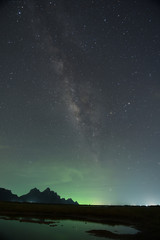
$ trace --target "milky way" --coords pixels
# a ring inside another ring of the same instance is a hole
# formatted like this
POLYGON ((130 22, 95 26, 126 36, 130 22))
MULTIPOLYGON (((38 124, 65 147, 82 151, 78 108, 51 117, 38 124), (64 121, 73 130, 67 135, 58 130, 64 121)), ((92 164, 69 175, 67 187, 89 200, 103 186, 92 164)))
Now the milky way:
MULTIPOLYGON (((41 16, 40 11, 36 11, 36 4, 31 1, 29 5, 28 4, 31 14, 31 25, 33 29, 33 33, 40 37, 39 43, 38 45, 39 49, 48 59, 49 65, 54 75, 55 72, 59 80, 58 84, 56 86, 56 91, 52 92, 53 95, 59 92, 58 101, 61 102, 63 101, 66 106, 67 111, 66 116, 76 129, 77 133, 88 145, 89 150, 93 156, 92 155, 93 160, 98 161, 98 145, 97 138, 100 133, 100 118, 102 117, 100 104, 98 102, 98 96, 97 92, 91 84, 91 81, 81 81, 79 77, 77 78, 74 68, 74 66, 65 52, 65 48, 61 49, 60 45, 54 42, 54 34, 48 30, 45 21, 44 16, 41 16)), ((55 20, 57 25, 62 29, 60 34, 63 45, 67 47, 71 46, 72 42, 68 37, 67 39, 65 32, 68 32, 68 26, 65 26, 65 19, 59 19, 56 12, 55 20)), ((49 84, 48 88, 51 88, 51 92, 53 87, 49 84)), ((77 52, 79 50, 77 46, 74 47, 77 48, 77 52)), ((74 43, 76 46, 76 42, 74 43)))

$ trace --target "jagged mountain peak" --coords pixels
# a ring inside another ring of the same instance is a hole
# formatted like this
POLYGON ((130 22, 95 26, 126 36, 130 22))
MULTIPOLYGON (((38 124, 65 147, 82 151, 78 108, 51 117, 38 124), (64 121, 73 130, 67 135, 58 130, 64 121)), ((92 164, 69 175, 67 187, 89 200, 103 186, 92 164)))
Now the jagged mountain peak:
POLYGON ((42 192, 51 192, 50 188, 48 187, 42 192))
POLYGON ((37 189, 36 187, 32 189, 31 188, 30 193, 33 192, 40 192, 39 189, 37 189))
POLYGON ((3 189, 5 188, 0 188, 0 201, 7 201, 24 202, 30 202, 41 203, 58 204, 74 204, 78 205, 78 203, 73 201, 71 198, 67 199, 62 198, 55 192, 50 190, 50 188, 48 187, 42 192, 38 190, 40 189, 35 188, 31 189, 28 193, 19 197, 17 195, 13 194, 12 194, 11 190, 3 189))

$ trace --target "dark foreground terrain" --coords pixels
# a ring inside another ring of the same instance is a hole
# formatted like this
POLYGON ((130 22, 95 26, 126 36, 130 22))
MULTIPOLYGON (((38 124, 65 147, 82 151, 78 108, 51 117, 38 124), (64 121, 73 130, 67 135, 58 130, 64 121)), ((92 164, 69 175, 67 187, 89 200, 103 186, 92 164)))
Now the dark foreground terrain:
POLYGON ((149 239, 160 240, 160 206, 152 206, 148 207, 142 206, 99 206, 77 205, 57 205, 45 204, 23 203, 0 202, 0 216, 8 216, 13 219, 17 217, 30 217, 56 219, 73 219, 98 222, 114 225, 122 224, 134 227, 140 231, 137 235, 121 235, 109 232, 101 229, 97 230, 92 229, 89 233, 98 236, 106 237, 114 239, 137 239, 144 240, 149 239))

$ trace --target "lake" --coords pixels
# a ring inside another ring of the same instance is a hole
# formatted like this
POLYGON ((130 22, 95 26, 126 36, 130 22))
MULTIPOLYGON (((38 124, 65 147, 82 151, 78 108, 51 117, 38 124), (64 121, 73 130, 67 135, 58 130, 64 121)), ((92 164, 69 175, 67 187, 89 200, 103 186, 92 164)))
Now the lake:
MULTIPOLYGON (((117 225, 113 226, 105 224, 98 223, 73 220, 55 220, 45 219, 23 218, 17 218, 17 220, 12 220, 7 217, 1 217, 0 222, 0 240, 33 240, 37 239, 38 240, 45 240, 43 239, 52 240, 91 240, 102 239, 104 238, 94 236, 86 232, 90 230, 105 230, 120 234, 135 234, 139 231, 131 227, 121 225, 117 225)), ((108 240, 112 240, 109 237, 108 240)))

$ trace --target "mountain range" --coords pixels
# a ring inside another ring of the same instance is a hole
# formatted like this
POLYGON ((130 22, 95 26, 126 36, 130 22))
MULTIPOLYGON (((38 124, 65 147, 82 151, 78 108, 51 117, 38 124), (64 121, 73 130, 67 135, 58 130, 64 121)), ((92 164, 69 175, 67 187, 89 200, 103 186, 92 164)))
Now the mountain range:
POLYGON ((78 202, 75 202, 70 198, 66 200, 65 198, 61 198, 56 192, 50 190, 50 188, 47 188, 43 191, 42 192, 36 188, 31 189, 28 193, 19 197, 15 194, 12 193, 11 190, 6 189, 4 188, 0 188, 0 201, 24 202, 37 203, 41 203, 58 204, 71 204, 78 205, 78 202))

